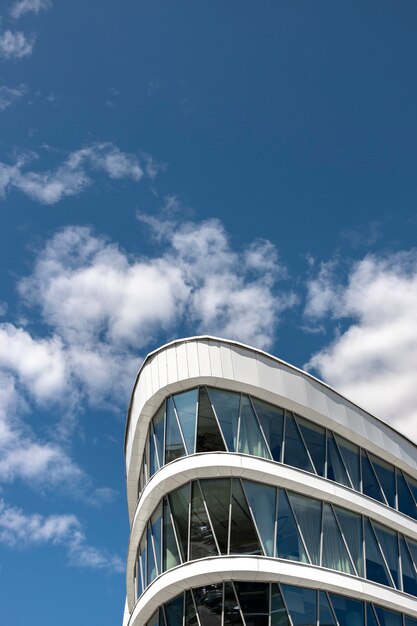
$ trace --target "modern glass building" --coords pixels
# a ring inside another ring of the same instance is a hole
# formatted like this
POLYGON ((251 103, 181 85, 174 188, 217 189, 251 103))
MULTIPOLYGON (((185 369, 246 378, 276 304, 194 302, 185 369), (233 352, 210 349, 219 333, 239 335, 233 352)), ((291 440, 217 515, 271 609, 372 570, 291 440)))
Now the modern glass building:
POLYGON ((128 505, 131 526, 127 564, 127 596, 123 626, 417 626, 417 448, 412 442, 310 375, 263 352, 232 341, 203 337, 175 341, 148 355, 138 373, 128 413, 125 442, 128 505))

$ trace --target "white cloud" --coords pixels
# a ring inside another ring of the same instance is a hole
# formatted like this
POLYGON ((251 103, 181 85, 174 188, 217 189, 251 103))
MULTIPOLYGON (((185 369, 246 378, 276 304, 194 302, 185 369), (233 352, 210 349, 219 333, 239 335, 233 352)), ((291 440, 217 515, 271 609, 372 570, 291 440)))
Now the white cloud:
POLYGON ((18 87, 12 88, 4 85, 0 87, 0 111, 3 111, 7 108, 17 100, 21 98, 26 93, 27 89, 25 85, 21 85, 18 87))
POLYGON ((346 285, 339 284, 334 276, 327 281, 323 275, 319 275, 317 284, 310 284, 310 299, 306 309, 316 315, 330 315, 337 320, 347 319, 348 329, 340 331, 333 341, 314 355, 307 365, 315 370, 334 387, 365 408, 417 441, 417 387, 416 382, 417 360, 417 250, 384 257, 369 256, 353 265, 346 285), (317 304, 317 292, 324 290, 324 304, 317 304))
POLYGON ((43 10, 49 9, 52 5, 51 0, 17 0, 11 8, 10 10, 10 14, 14 19, 18 19, 23 15, 27 13, 32 12, 36 14, 43 10))
POLYGON ((4 500, 0 500, 0 542, 10 547, 40 546, 49 544, 62 546, 66 549, 70 565, 109 571, 111 573, 122 573, 124 569, 123 562, 117 555, 113 555, 104 550, 93 547, 88 544, 81 525, 77 517, 72 514, 43 516, 39 514, 26 514, 20 509, 8 505, 4 500))
POLYGON ((27 37, 22 31, 15 31, 7 30, 0 34, 0 57, 11 59, 11 58, 20 59, 31 55, 35 44, 35 37, 33 36, 27 37))
POLYGON ((7 192, 14 188, 22 192, 34 200, 44 204, 54 204, 65 197, 77 195, 92 183, 91 171, 102 171, 113 179, 129 178, 137 182, 144 176, 144 170, 149 177, 154 176, 154 169, 148 174, 149 162, 149 157, 144 157, 145 162, 142 170, 138 157, 134 155, 120 151, 118 147, 110 143, 96 143, 87 147, 71 152, 61 165, 54 169, 41 172, 27 170, 28 157, 22 155, 14 165, 0 163, 0 195, 5 196, 7 192))

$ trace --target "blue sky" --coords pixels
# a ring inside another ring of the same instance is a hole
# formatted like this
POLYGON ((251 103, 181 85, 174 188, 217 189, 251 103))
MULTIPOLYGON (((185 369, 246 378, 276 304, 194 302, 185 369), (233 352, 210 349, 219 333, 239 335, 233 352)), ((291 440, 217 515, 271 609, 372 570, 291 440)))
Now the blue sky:
POLYGON ((416 240, 417 50, 415 2, 241 1, 218 2, 143 0, 71 2, 67 0, 4 0, 0 7, 0 316, 0 621, 8 626, 63 624, 120 624, 124 601, 124 566, 128 534, 122 447, 125 415, 135 374, 146 353, 174 337, 206 333, 239 339, 267 350, 300 367, 305 367, 380 417, 417 440, 417 257, 416 240))

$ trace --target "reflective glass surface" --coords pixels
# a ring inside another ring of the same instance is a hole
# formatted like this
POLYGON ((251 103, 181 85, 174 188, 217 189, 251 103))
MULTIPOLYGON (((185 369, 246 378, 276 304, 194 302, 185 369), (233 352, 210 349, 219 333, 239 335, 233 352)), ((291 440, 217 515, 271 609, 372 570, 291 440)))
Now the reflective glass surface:
POLYGON ((283 490, 279 490, 278 503, 277 543, 276 553, 278 557, 295 561, 308 562, 308 557, 299 533, 297 527, 292 511, 289 505, 287 493, 283 490))
POLYGON ((312 465, 308 455, 306 447, 302 439, 300 432, 293 415, 288 412, 286 416, 285 429, 284 460, 284 463, 314 473, 312 465))
POLYGON ((326 447, 325 442, 326 433, 324 428, 305 419, 297 416, 297 422, 315 468, 317 474, 324 477, 325 463, 325 451, 326 447))
POLYGON ((201 494, 199 482, 195 480, 192 484, 191 522, 190 531, 190 560, 193 560, 218 554, 213 534, 203 499, 201 494))
POLYGON ((243 480, 244 489, 261 538, 265 554, 268 556, 274 556, 276 504, 276 498, 277 492, 276 488, 251 481, 243 480))
POLYGON ((375 605, 376 616, 377 615, 380 626, 402 626, 403 624, 402 615, 396 612, 391 611, 375 605))
POLYGON ((232 502, 231 513, 230 536, 230 553, 241 554, 252 554, 256 555, 262 554, 262 551, 257 532, 239 479, 232 479, 232 502))
POLYGON ((350 488, 351 485, 342 457, 334 437, 332 433, 328 433, 327 442, 327 478, 350 488))
POLYGON ((175 411, 172 397, 168 399, 167 405, 166 428, 166 440, 165 461, 168 463, 186 454, 175 411))
POLYGON ((395 508, 396 495, 395 476, 394 467, 388 463, 378 458, 371 454, 369 454, 369 458, 372 464, 372 466, 378 479, 389 506, 395 508))
POLYGON ((412 560, 409 552, 406 545, 404 538, 400 535, 400 548, 402 571, 403 584, 403 588, 405 592, 415 596, 417 595, 417 588, 416 571, 412 560))
POLYGON ((289 500, 299 526, 310 557, 310 560, 313 564, 320 565, 320 546, 322 515, 322 504, 320 501, 294 493, 289 493, 289 500))
POLYGON ((236 451, 237 449, 238 420, 239 416, 240 400, 240 394, 237 394, 217 389, 209 388, 208 391, 210 399, 221 427, 226 444, 229 451, 236 451))
POLYGON ((362 450, 362 470, 363 492, 366 495, 385 504, 385 498, 383 493, 379 482, 375 472, 370 461, 366 452, 362 450))
POLYGON ((203 386, 199 391, 198 419, 197 424, 197 431, 196 452, 201 452, 224 451, 226 450, 217 420, 206 390, 203 386))
POLYGON ((283 436, 283 429, 285 412, 284 410, 264 402, 256 399, 252 399, 254 407, 265 437, 274 460, 278 462, 282 461, 281 455, 283 436))
POLYGON ((239 440, 238 451, 243 453, 270 459, 272 458, 267 448, 261 429, 259 425, 248 396, 242 396, 241 402, 240 413, 239 440))
POLYGON ((355 574, 347 551, 344 543, 331 506, 327 503, 323 503, 323 541, 322 566, 350 574, 355 574))
POLYGON ((316 614, 317 612, 317 592, 312 589, 308 589, 287 585, 281 585, 281 587, 287 609, 292 621, 293 626, 316 626, 317 620, 316 614))
POLYGON ((384 585, 392 585, 389 578, 386 566, 385 566, 384 561, 371 525, 370 521, 366 519, 365 522, 365 535, 366 557, 366 576, 368 579, 384 585))
POLYGON ((230 503, 231 479, 207 479, 200 482, 204 498, 206 502, 209 513, 212 526, 221 553, 226 554, 228 550, 228 534, 230 511, 230 503))
POLYGON ((180 393, 173 396, 177 415, 186 445, 188 454, 194 453, 195 443, 196 413, 198 392, 197 388, 192 390, 180 393))
POLYGON ((363 541, 363 535, 362 516, 339 507, 334 507, 335 512, 341 529, 357 572, 359 576, 364 577, 363 541))
POLYGON ((354 489, 360 492, 360 451, 358 446, 335 434, 335 440, 343 460, 354 489))
POLYGON ((397 473, 398 504, 399 511, 402 511, 411 517, 417 518, 416 507, 412 493, 408 484, 402 472, 399 470, 397 473))
POLYGON ((362 602, 339 595, 333 594, 329 594, 331 602, 340 626, 364 626, 364 606, 362 602))
MULTIPOLYGON (((327 595, 325 592, 321 591, 319 594, 319 620, 320 626, 337 626, 327 595)), ((368 623, 367 626, 371 626, 368 623)))

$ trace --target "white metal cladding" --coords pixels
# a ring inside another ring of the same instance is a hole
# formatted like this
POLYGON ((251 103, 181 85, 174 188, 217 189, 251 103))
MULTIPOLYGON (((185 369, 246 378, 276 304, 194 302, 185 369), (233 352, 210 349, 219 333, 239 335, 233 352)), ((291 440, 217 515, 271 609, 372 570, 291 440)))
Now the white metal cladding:
POLYGON ((279 582, 317 589, 322 589, 364 601, 368 601, 399 612, 404 612, 413 617, 417 617, 417 599, 403 593, 363 579, 301 563, 279 561, 266 557, 242 556, 223 556, 185 563, 166 572, 154 580, 138 600, 128 622, 129 626, 143 626, 157 608, 186 589, 231 580, 238 580, 256 582, 279 582))
POLYGON ((137 377, 129 410, 125 446, 128 501, 130 520, 132 521, 136 506, 138 480, 144 445, 150 420, 164 399, 168 395, 199 385, 206 385, 247 393, 266 401, 291 410, 336 432, 417 478, 417 457, 415 445, 390 427, 352 403, 325 384, 306 373, 268 354, 235 342, 208 337, 198 337, 175 341, 148 356, 137 377))

